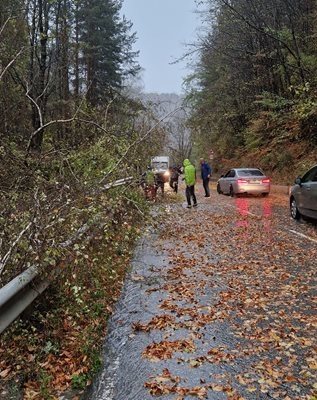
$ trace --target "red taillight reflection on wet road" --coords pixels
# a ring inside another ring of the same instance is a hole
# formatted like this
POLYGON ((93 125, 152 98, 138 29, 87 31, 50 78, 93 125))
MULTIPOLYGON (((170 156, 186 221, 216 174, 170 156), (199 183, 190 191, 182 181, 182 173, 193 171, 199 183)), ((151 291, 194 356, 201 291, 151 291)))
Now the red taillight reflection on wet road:
POLYGON ((244 228, 246 234, 250 226, 248 216, 253 216, 261 218, 264 230, 268 235, 268 239, 272 238, 271 237, 271 224, 272 208, 270 200, 266 198, 262 199, 246 198, 236 198, 235 203, 237 213, 242 217, 237 221, 236 226, 240 228, 244 228), (252 205, 252 213, 250 210, 252 205), (253 206, 256 205, 256 208, 253 206))
POLYGON ((243 237, 248 234, 249 222, 247 216, 248 218, 249 212, 249 202, 247 198, 236 198, 236 208, 239 214, 242 218, 237 220, 236 225, 238 228, 242 228, 241 234, 243 237))

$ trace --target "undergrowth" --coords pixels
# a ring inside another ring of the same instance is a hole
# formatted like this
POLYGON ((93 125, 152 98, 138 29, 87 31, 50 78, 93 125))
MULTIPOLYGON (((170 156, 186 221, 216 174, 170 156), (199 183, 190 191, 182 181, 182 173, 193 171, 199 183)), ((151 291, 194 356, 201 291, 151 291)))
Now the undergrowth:
POLYGON ((0 337, 0 362, 3 386, 0 390, 0 399, 57 399, 60 393, 74 389, 76 393, 85 389, 101 366, 101 350, 106 331, 107 321, 112 312, 112 306, 119 296, 125 275, 128 270, 135 243, 141 233, 148 209, 141 193, 137 190, 126 192, 123 197, 122 191, 118 190, 100 199, 100 209, 111 202, 111 214, 107 213, 103 216, 102 228, 96 226, 88 235, 90 240, 83 240, 59 262, 61 273, 30 311, 17 321, 0 337))
POLYGON ((257 113, 250 121, 244 132, 244 146, 237 146, 230 153, 230 157, 223 158, 220 154, 214 161, 214 170, 220 174, 233 167, 253 167, 260 168, 273 179, 274 184, 292 184, 297 176, 301 176, 308 169, 317 163, 317 123, 316 102, 311 99, 303 98, 299 95, 297 99, 291 102, 279 97, 271 97, 267 94, 258 103, 265 109, 257 113))

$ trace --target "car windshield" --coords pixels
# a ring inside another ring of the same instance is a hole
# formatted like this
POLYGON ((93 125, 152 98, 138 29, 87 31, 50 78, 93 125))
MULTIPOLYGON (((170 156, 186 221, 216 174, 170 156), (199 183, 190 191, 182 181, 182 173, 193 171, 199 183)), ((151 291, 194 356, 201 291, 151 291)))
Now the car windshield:
POLYGON ((245 176, 243 177, 252 176, 264 176, 262 172, 260 170, 256 169, 248 170, 250 169, 245 169, 243 170, 237 170, 237 174, 240 176, 245 176))
POLYGON ((153 162, 152 165, 153 169, 158 170, 162 169, 163 170, 167 170, 168 168, 168 163, 166 162, 153 162))

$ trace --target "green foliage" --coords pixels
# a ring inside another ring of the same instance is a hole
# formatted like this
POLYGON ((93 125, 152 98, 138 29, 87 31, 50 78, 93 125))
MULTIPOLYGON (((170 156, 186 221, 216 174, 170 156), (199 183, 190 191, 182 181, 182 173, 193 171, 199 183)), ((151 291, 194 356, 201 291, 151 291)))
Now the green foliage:
POLYGON ((303 61, 303 63, 309 71, 313 71, 316 69, 317 61, 317 54, 312 54, 314 53, 308 54, 303 53, 301 56, 303 61))
POLYGON ((281 169, 281 170, 292 165, 294 162, 294 160, 292 154, 287 150, 282 151, 282 150, 278 153, 276 165, 277 167, 277 168, 281 169))
POLYGON ((52 341, 48 340, 45 345, 43 349, 43 352, 46 354, 52 353, 53 354, 58 354, 59 350, 59 348, 58 344, 53 343, 52 341))
POLYGON ((274 111, 281 111, 290 108, 294 103, 294 101, 277 95, 273 93, 265 92, 264 92, 258 99, 254 101, 254 104, 260 105, 262 108, 274 111))
POLYGON ((103 138, 91 146, 72 153, 69 157, 69 161, 71 165, 76 176, 80 176, 83 181, 89 183, 95 183, 96 180, 102 178, 108 170, 110 170, 115 164, 116 160, 114 156, 109 150, 109 139, 103 138))
POLYGON ((311 115, 312 115, 316 112, 317 104, 317 99, 307 98, 298 102, 294 110, 295 114, 299 119, 303 119, 307 118, 311 115))
POLYGON ((286 149, 280 148, 278 149, 274 149, 261 158, 260 163, 260 165, 264 170, 271 171, 276 169, 282 171, 280 170, 291 168, 294 164, 294 159, 293 155, 286 149))
POLYGON ((52 380, 52 376, 48 374, 45 370, 40 370, 39 377, 40 389, 40 393, 43 399, 48 400, 52 399, 52 396, 50 395, 50 391, 49 387, 52 380))
POLYGON ((317 116, 316 107, 311 105, 307 105, 301 110, 300 125, 301 132, 300 137, 308 139, 313 145, 317 144, 317 116))
POLYGON ((91 354, 90 352, 90 360, 91 364, 90 375, 93 376, 98 373, 101 369, 102 365, 102 359, 100 354, 99 351, 94 350, 91 354))
POLYGON ((260 147, 263 143, 263 137, 257 132, 252 131, 254 130, 249 129, 244 132, 244 136, 245 144, 246 149, 256 149, 260 147))
POLYGON ((82 374, 72 376, 72 385, 73 389, 84 390, 87 385, 89 378, 87 374, 82 373, 82 374))

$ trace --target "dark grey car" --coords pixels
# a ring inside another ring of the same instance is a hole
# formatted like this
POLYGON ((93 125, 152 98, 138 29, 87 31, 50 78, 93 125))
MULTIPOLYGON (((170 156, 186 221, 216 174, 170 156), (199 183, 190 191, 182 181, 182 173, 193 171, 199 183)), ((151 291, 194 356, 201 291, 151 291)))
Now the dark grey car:
POLYGON ((291 216, 295 219, 299 219, 301 215, 312 218, 317 219, 317 165, 316 165, 305 173, 303 177, 298 177, 295 181, 295 185, 291 187, 290 192, 290 208, 291 216))

